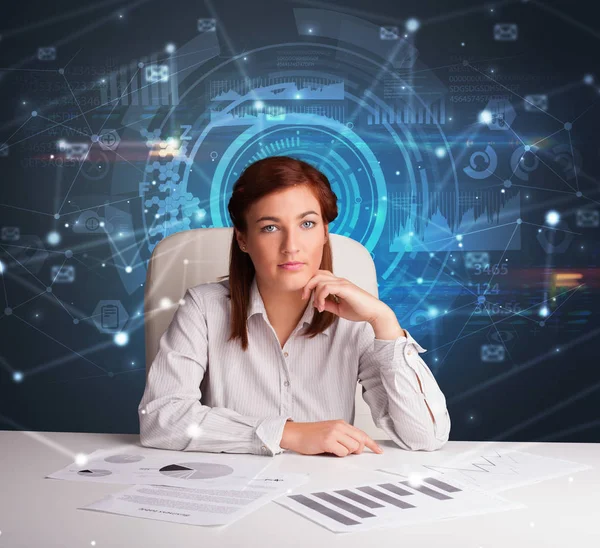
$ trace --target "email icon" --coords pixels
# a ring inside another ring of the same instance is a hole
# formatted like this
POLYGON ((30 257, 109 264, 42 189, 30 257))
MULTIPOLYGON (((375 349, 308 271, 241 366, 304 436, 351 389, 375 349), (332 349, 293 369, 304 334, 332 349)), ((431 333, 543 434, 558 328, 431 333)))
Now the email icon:
POLYGON ((20 238, 20 231, 19 227, 14 227, 6 226, 1 228, 0 237, 3 241, 18 241, 20 238))
POLYGON ((399 40, 399 30, 397 26, 387 26, 385 27, 380 27, 380 40, 399 40))
POLYGON ((504 361, 505 357, 505 351, 504 346, 492 344, 486 345, 481 345, 481 360, 484 362, 492 362, 496 363, 504 361))
POLYGON ((69 265, 55 266, 57 265, 51 267, 51 279, 52 283, 72 283, 75 278, 75 268, 73 265, 69 265))
POLYGON ((494 25, 494 39, 498 41, 516 41, 518 36, 518 28, 517 24, 511 23, 500 23, 494 25))
POLYGON ((216 32, 216 19, 198 19, 197 24, 197 28, 199 32, 216 32))
POLYGON ((483 269, 490 264, 490 258, 488 252, 467 252, 465 255, 465 267, 468 269, 474 269, 478 267, 483 269))
POLYGON ((537 95, 526 95, 524 99, 524 107, 526 111, 531 112, 548 111, 548 96, 544 94, 539 94, 537 95))
POLYGON ((56 60, 56 47, 39 47, 37 51, 37 56, 38 60, 43 61, 52 61, 56 60))
POLYGON ((576 213, 576 223, 578 227, 583 228, 598 228, 600 225, 600 212, 597 210, 583 209, 579 209, 576 213))
POLYGON ((68 160, 72 160, 83 161, 88 153, 89 147, 89 143, 66 143, 64 149, 65 147, 65 158, 68 160))
POLYGON ((146 81, 152 83, 161 82, 167 82, 169 79, 169 69, 168 65, 150 65, 146 67, 146 81))

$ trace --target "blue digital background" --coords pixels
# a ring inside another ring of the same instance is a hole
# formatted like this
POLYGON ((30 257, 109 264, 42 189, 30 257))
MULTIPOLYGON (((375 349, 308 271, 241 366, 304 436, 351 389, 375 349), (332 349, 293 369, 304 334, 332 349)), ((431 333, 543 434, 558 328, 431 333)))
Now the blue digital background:
POLYGON ((445 394, 452 422, 451 440, 600 441, 598 281, 600 215, 597 132, 600 108, 599 28, 593 7, 571 2, 358 2, 159 2, 144 0, 133 2, 27 2, 4 16, 0 42, 0 174, 0 429, 138 433, 137 408, 145 383, 143 294, 147 262, 154 247, 164 236, 190 228, 231 226, 226 207, 234 182, 246 165, 268 155, 289 155, 308 161, 326 173, 339 200, 340 215, 329 229, 361 242, 372 254, 378 273, 380 298, 393 308, 401 324, 429 351, 423 356, 445 394))

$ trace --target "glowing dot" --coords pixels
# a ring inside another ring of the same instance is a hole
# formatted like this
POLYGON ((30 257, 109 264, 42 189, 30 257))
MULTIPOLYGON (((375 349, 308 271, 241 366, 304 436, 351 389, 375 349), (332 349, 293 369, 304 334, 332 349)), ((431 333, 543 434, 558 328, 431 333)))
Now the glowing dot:
POLYGON ((3 263, 0 260, 0 273, 1 275, 4 271, 4 267, 5 268, 3 263))
POLYGON ((489 124, 492 120, 492 116, 491 112, 487 110, 483 110, 479 115, 479 122, 482 123, 489 124))
POLYGON ((459 241, 462 241, 463 237, 461 234, 457 234, 459 235, 456 235, 456 239, 459 241))
POLYGON ((141 414, 146 414, 146 410, 144 409, 142 409, 141 412, 141 414))
POLYGON ((594 78, 592 74, 586 74, 583 79, 584 83, 588 85, 592 85, 594 82, 594 78))
POLYGON ((131 266, 127 266, 125 269, 125 270, 127 273, 131 273, 132 272, 132 268, 131 266))
POLYGON ((569 477, 568 481, 571 483, 572 481, 573 483, 573 477, 569 477))
POLYGON ((549 314, 549 310, 547 306, 543 306, 539 311, 539 315, 542 317, 547 317, 549 314))
POLYGON ((13 374, 13 380, 16 382, 21 382, 23 378, 23 376, 22 372, 16 371, 13 374))
POLYGON ((61 239, 60 234, 55 231, 51 231, 47 236, 47 241, 49 244, 54 246, 59 244, 61 239))
POLYGON ((82 453, 80 453, 75 455, 75 457, 74 462, 79 466, 83 466, 88 463, 87 462, 88 460, 86 455, 82 453))
POLYGON ((127 344, 129 339, 129 337, 127 333, 123 332, 118 332, 120 333, 115 334, 114 339, 115 344, 119 346, 123 346, 127 344))
POLYGON ((104 221, 100 221, 99 225, 100 227, 104 227, 105 226, 105 222, 104 221))
POLYGON ((440 146, 435 149, 435 153, 438 158, 444 158, 446 155, 446 150, 445 148, 440 146))
POLYGON ((300 99, 301 97, 301 95, 300 94, 296 94, 295 97, 296 99, 300 99))
POLYGON ((410 474, 409 477, 409 483, 413 486, 417 486, 421 485, 422 480, 421 476, 420 476, 416 474, 410 474))
POLYGON ((182 306, 186 304, 185 300, 184 299, 180 299, 179 302, 180 305, 182 306))
POLYGON ((423 283, 423 279, 424 278, 421 277, 417 278, 417 282, 418 284, 422 284, 423 283))
POLYGON ((546 213, 546 224, 550 225, 551 226, 555 226, 559 223, 560 219, 560 216, 558 212, 554 210, 552 210, 546 213))
POLYGON ((407 31, 410 32, 415 32, 419 29, 420 25, 420 22, 415 18, 411 18, 406 21, 406 25, 405 26, 407 31))
POLYGON ((170 43, 166 45, 165 50, 167 53, 171 54, 175 52, 176 51, 176 47, 175 44, 171 43, 170 43))
POLYGON ((396 171, 396 174, 397 176, 400 175, 400 171, 396 171))
POLYGON ((168 298, 164 297, 166 298, 161 299, 159 303, 160 308, 165 309, 171 306, 172 305, 172 301, 168 298))
POLYGON ((92 546, 95 546, 96 544, 96 542, 92 540, 91 543, 92 546))
POLYGON ((254 106, 257 109, 262 109, 264 106, 264 102, 262 101, 255 101, 254 106))
POLYGON ((433 258, 434 257, 434 253, 432 252, 429 254, 430 258, 433 258))
POLYGON ((428 309, 428 313, 430 317, 436 317, 438 314, 438 309, 435 307, 431 307, 428 309))
POLYGON ((201 434, 202 430, 202 429, 199 425, 195 424, 192 424, 188 427, 187 432, 188 436, 192 438, 196 438, 197 437, 201 434))

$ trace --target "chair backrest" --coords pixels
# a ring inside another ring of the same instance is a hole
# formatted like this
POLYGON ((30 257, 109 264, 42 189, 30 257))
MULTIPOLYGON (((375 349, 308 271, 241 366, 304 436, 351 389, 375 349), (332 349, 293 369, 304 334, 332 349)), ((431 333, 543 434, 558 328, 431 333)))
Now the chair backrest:
MULTIPOLYGON (((161 336, 167 330, 178 306, 163 306, 164 302, 178 303, 188 288, 203 283, 218 281, 218 277, 228 275, 231 243, 233 236, 233 227, 221 227, 219 228, 201 228, 178 232, 160 241, 154 249, 148 265, 144 297, 145 327, 146 370, 148 372, 157 353, 161 336)), ((333 272, 337 276, 346 278, 378 298, 377 276, 374 263, 368 250, 360 243, 346 236, 330 233, 329 238, 333 259, 333 272)), ((377 439, 390 439, 385 432, 375 426, 369 409, 362 397, 361 385, 357 383, 355 420, 354 425, 377 439)))

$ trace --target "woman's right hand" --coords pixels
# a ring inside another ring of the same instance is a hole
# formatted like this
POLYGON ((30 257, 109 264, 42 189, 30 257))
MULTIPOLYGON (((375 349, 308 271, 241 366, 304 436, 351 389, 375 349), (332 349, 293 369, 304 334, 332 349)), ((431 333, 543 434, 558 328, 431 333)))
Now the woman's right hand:
POLYGON ((361 454, 365 446, 370 448, 374 452, 380 454, 384 452, 375 441, 364 432, 343 420, 334 420, 314 422, 299 422, 287 421, 284 428, 280 445, 281 449, 289 449, 302 454, 313 455, 327 452, 342 457, 352 453, 361 454))

